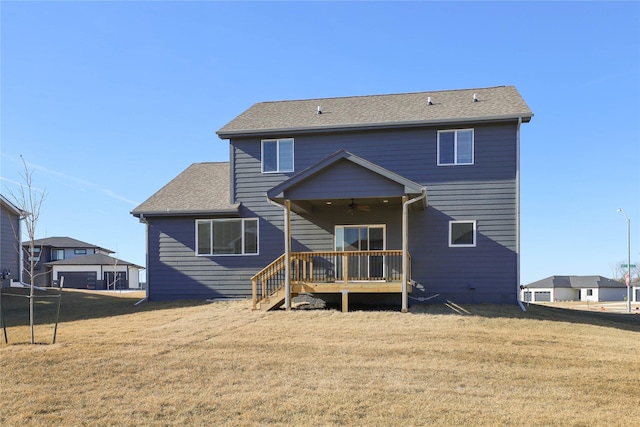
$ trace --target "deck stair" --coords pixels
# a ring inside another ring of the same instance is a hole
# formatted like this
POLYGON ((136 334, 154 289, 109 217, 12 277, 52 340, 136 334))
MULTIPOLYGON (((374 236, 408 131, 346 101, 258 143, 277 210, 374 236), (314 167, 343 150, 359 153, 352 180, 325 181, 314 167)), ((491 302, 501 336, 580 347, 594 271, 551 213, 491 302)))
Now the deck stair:
POLYGON ((262 311, 267 311, 281 307, 285 301, 285 294, 284 285, 272 294, 266 297, 259 301, 257 309, 259 309, 262 311))
POLYGON ((252 277, 252 291, 253 309, 265 311, 280 307, 285 302, 285 255, 283 254, 262 270, 252 277))

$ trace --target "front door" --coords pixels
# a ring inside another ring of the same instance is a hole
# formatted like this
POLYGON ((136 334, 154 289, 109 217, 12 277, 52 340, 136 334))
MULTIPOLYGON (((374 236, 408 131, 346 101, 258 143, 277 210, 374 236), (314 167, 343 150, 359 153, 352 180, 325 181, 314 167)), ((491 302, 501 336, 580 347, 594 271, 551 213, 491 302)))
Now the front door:
MULTIPOLYGON (((385 250, 386 246, 385 237, 385 225, 355 225, 353 226, 335 226, 335 250, 345 252, 360 251, 385 250)), ((364 254, 361 256, 349 256, 348 261, 348 272, 349 280, 383 280, 385 276, 384 265, 384 257, 379 255, 370 255, 364 254)), ((343 281, 343 257, 339 257, 336 261, 337 278, 343 281)))

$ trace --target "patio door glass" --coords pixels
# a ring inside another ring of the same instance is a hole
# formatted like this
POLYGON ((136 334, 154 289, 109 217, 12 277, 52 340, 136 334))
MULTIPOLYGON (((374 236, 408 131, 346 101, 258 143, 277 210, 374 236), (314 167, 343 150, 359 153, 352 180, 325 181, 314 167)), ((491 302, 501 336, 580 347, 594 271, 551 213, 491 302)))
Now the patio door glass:
MULTIPOLYGON (((359 225, 357 226, 336 226, 335 231, 335 250, 345 252, 357 252, 362 251, 385 250, 385 225, 359 225)), ((349 280, 383 280, 385 276, 384 271, 384 257, 379 255, 372 255, 364 254, 362 255, 353 255, 348 257, 348 276, 349 280)), ((338 280, 343 280, 344 270, 344 257, 338 256, 336 260, 336 272, 338 280)))

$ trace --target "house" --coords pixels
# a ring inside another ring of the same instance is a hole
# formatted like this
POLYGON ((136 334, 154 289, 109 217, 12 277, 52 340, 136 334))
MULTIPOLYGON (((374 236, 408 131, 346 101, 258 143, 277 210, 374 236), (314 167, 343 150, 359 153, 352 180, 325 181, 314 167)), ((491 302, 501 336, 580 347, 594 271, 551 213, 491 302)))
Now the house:
POLYGON ((600 276, 552 276, 547 278, 531 283, 522 287, 520 297, 522 301, 527 302, 583 301, 598 302, 625 301, 627 294, 626 284, 600 276))
POLYGON ((229 163, 195 163, 131 212, 147 226, 148 263, 148 299, 252 297, 255 307, 289 306, 291 296, 302 292, 334 297, 346 306, 350 300, 393 301, 407 312, 410 295, 412 301, 453 301, 463 303, 516 303, 519 293, 519 149, 521 124, 529 122, 533 114, 514 86, 488 88, 257 103, 216 132, 221 139, 230 141, 229 163))
MULTIPOLYGON (((34 284, 38 286, 57 286, 64 275, 64 288, 95 289, 120 289, 139 288, 139 272, 144 267, 109 256, 115 252, 108 249, 67 237, 51 237, 34 240, 34 254, 29 254, 30 242, 22 242, 25 252, 35 258, 34 284)), ((29 260, 25 258, 26 271, 29 271, 29 260)), ((29 274, 24 274, 28 278, 29 274)))
POLYGON ((2 195, 0 196, 0 278, 2 286, 10 286, 12 281, 20 282, 22 277, 20 241, 21 231, 21 220, 25 217, 27 213, 17 207, 10 201, 2 195))

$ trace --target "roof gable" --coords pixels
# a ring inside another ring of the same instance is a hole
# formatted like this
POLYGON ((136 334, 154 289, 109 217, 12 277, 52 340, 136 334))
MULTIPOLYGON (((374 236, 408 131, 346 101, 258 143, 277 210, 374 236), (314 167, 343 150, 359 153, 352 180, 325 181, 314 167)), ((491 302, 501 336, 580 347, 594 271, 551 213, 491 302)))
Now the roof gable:
MULTIPOLYGON (((340 150, 297 174, 267 192, 267 197, 273 200, 281 201, 285 199, 296 200, 315 200, 335 198, 374 197, 389 197, 421 194, 427 190, 421 185, 347 151, 340 150)), ((426 197, 421 207, 426 207, 426 197)))
POLYGON ((505 120, 521 118, 524 122, 528 122, 533 114, 514 86, 500 86, 497 87, 397 94, 299 100, 256 103, 223 127, 217 133, 220 138, 226 139, 236 136, 290 132, 318 131, 426 125, 432 124, 505 120))
POLYGON ((2 206, 15 215, 22 217, 26 215, 27 213, 28 212, 22 210, 9 200, 7 198, 0 194, 0 202, 2 206))
POLYGON ((163 216, 213 214, 238 214, 239 204, 230 204, 230 171, 228 162, 206 162, 204 163, 194 163, 131 212, 135 216, 163 216))

